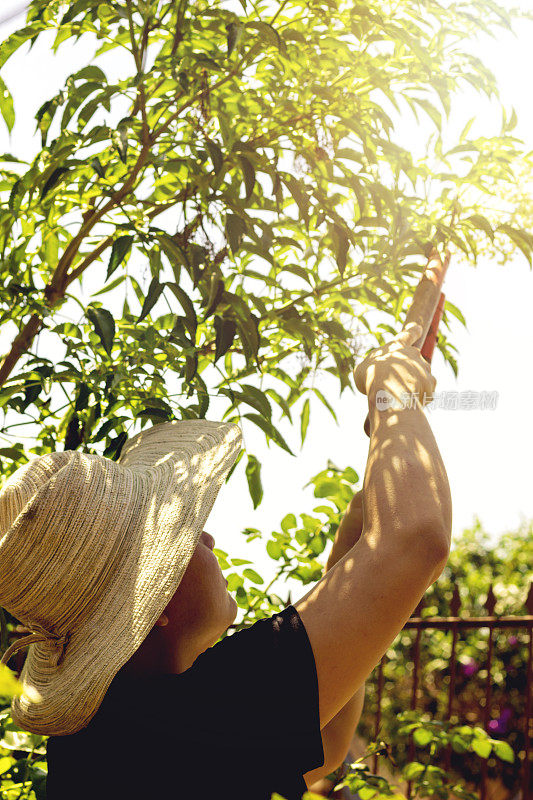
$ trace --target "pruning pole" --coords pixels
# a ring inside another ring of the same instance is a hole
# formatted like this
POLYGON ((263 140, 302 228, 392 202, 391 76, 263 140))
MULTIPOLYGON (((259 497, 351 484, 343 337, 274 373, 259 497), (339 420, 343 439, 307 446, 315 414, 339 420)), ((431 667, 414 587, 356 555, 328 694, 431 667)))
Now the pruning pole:
MULTIPOLYGON (((413 345, 421 350, 422 355, 430 364, 438 336, 438 330, 444 309, 445 297, 442 288, 451 257, 450 250, 446 251, 444 262, 435 248, 430 255, 426 267, 413 296, 412 302, 403 325, 403 329, 411 323, 417 323, 422 329, 421 336, 413 345)), ((364 424, 364 432, 370 437, 370 422, 368 414, 364 424)))

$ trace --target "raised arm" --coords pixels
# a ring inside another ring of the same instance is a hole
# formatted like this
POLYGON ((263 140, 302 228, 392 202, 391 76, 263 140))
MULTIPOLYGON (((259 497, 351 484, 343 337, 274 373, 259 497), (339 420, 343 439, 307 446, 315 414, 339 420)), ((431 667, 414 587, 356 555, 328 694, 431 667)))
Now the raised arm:
MULTIPOLYGON (((364 706, 365 684, 363 684, 337 714, 321 730, 324 754, 324 765, 303 775, 309 789, 320 794, 329 791, 332 787, 329 782, 324 783, 323 779, 338 768, 345 760, 364 706)), ((358 491, 351 500, 337 530, 332 548, 325 568, 324 575, 354 546, 361 536, 363 527, 363 491, 358 491)))
POLYGON ((412 343, 419 335, 419 326, 411 326, 385 347, 376 350, 355 370, 356 385, 368 398, 371 431, 369 452, 363 487, 363 532, 360 539, 321 580, 311 591, 295 604, 310 637, 318 674, 320 719, 322 728, 345 706, 364 682, 403 627, 428 587, 443 570, 449 554, 451 526, 451 498, 444 465, 420 401, 415 398, 412 404, 399 408, 382 403, 384 391, 400 400, 405 392, 421 397, 432 394, 435 383, 428 366, 412 343))

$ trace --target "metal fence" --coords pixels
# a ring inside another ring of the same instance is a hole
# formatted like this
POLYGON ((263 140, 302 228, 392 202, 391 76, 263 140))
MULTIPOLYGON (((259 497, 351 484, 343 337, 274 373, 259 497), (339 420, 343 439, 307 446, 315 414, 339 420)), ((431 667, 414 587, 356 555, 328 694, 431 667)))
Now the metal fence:
MULTIPOLYGON (((488 645, 486 667, 487 673, 484 690, 484 705, 481 709, 479 723, 490 735, 489 722, 491 718, 492 686, 492 671, 494 647, 494 632, 498 629, 521 629, 527 631, 527 658, 525 688, 525 710, 523 722, 524 750, 516 755, 521 761, 521 793, 517 796, 522 800, 533 800, 533 794, 530 789, 531 775, 531 754, 533 750, 531 739, 532 712, 531 701, 533 618, 533 583, 531 583, 525 605, 528 613, 520 616, 494 616, 496 598, 491 585, 484 607, 488 615, 481 617, 462 616, 459 589, 455 586, 450 606, 451 616, 443 617, 422 617, 421 613, 424 606, 424 597, 404 627, 415 631, 412 650, 413 675, 410 708, 416 710, 420 692, 423 688, 420 649, 421 639, 424 632, 434 630, 449 631, 452 637, 449 664, 449 678, 447 704, 445 719, 450 721, 456 697, 457 655, 461 632, 470 629, 488 629, 488 645)), ((378 739, 381 720, 384 678, 383 667, 388 657, 384 656, 377 667, 377 701, 375 713, 374 740, 378 739)), ((479 800, 487 800, 487 762, 483 759, 479 800)), ((450 765, 452 749, 450 744, 445 757, 447 769, 450 765)), ((412 759, 415 755, 415 747, 411 737, 409 754, 412 759)), ((373 762, 374 773, 378 770, 379 756, 375 754, 373 762)), ((412 789, 410 781, 407 785, 407 796, 412 797, 412 789)))

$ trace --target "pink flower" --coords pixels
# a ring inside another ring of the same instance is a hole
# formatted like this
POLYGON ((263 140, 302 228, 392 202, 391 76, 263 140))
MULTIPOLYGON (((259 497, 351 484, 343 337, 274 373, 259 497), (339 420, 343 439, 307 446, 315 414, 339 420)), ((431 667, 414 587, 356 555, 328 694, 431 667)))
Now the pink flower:
POLYGON ((508 728, 509 721, 512 716, 512 709, 506 707, 501 713, 498 719, 494 719, 489 722, 488 726, 491 732, 501 734, 505 734, 508 728))
POLYGON ((478 663, 472 658, 462 665, 462 671, 465 676, 470 677, 476 673, 478 669, 478 663))

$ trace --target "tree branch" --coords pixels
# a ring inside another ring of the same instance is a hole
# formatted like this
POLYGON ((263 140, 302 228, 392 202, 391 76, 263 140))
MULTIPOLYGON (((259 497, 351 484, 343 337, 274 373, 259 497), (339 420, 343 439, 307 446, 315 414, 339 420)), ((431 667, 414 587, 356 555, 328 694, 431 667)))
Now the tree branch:
MULTIPOLYGON (((201 89, 171 115, 152 135, 154 141, 169 127, 174 120, 178 118, 185 109, 201 98, 204 92, 204 88, 201 89)), ((235 66, 228 74, 221 78, 211 86, 209 87, 209 91, 211 92, 217 89, 222 85, 235 76, 245 61, 245 54, 235 66)))
POLYGON ((66 288, 73 282, 80 277, 83 272, 113 243, 114 237, 114 233, 102 241, 95 250, 91 253, 72 271, 68 274, 65 287, 66 288))
POLYGON ((66 273, 76 255, 83 240, 97 223, 111 210, 117 207, 133 188, 136 178, 148 159, 150 148, 150 142, 143 145, 136 163, 129 177, 120 190, 114 193, 107 203, 99 209, 95 210, 83 223, 78 233, 70 242, 59 261, 51 282, 45 290, 45 296, 52 302, 59 291, 62 297, 62 291, 67 278, 66 273))
MULTIPOLYGON (((137 75, 140 79, 137 88, 139 101, 138 104, 141 111, 143 126, 143 144, 149 139, 149 127, 147 118, 145 89, 142 77, 143 71, 143 62, 145 50, 147 44, 148 28, 148 23, 146 20, 144 25, 141 40, 141 53, 139 50, 135 37, 132 6, 131 0, 127 0, 127 8, 131 48, 137 70, 137 75)), ((138 107, 136 102, 135 107, 138 107)))
MULTIPOLYGON (((150 143, 144 143, 136 163, 129 177, 120 190, 118 190, 102 208, 94 211, 84 221, 78 233, 70 242, 58 263, 51 280, 45 288, 44 293, 50 307, 54 306, 58 301, 64 298, 68 285, 86 269, 111 243, 113 237, 107 237, 94 252, 87 256, 71 275, 66 274, 79 249, 82 242, 104 215, 117 206, 121 201, 131 190, 139 173, 146 162, 150 151, 150 143)), ((4 358, 0 367, 0 387, 3 386, 18 361, 31 345, 33 340, 43 325, 42 317, 38 314, 33 314, 13 342, 10 351, 4 358)))
POLYGON ((14 340, 10 350, 2 362, 0 369, 0 386, 3 386, 19 359, 28 349, 31 345, 36 335, 44 324, 40 314, 33 314, 30 319, 24 326, 14 340))

